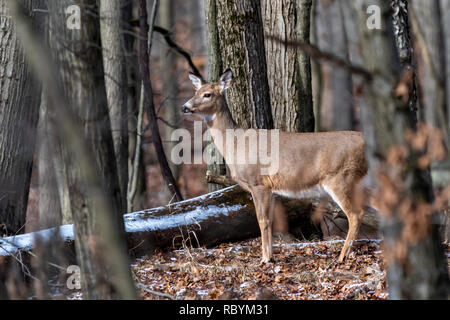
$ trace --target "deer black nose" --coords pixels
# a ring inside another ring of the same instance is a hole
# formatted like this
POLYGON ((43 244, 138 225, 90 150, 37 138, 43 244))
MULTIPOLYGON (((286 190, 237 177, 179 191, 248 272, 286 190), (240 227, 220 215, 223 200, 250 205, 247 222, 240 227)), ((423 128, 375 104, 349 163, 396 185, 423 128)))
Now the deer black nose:
POLYGON ((190 111, 188 107, 184 106, 181 108, 181 111, 184 113, 190 113, 190 111))

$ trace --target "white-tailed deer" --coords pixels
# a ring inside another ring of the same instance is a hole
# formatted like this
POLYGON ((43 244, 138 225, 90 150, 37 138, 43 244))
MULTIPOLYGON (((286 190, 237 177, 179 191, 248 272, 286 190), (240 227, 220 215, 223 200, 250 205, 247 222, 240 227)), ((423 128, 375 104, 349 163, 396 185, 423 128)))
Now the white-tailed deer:
POLYGON ((362 201, 353 201, 353 195, 368 170, 364 154, 364 142, 362 134, 358 132, 290 133, 277 131, 277 135, 271 135, 273 130, 240 129, 233 120, 225 98, 225 92, 231 85, 233 76, 231 70, 227 70, 221 77, 219 83, 204 84, 197 76, 189 75, 197 93, 182 108, 183 113, 201 114, 207 123, 213 139, 228 165, 231 176, 241 187, 251 193, 254 202, 262 240, 262 262, 272 261, 272 233, 273 211, 276 205, 274 194, 296 198, 314 195, 329 195, 348 216, 349 230, 338 261, 343 261, 350 251, 351 244, 357 235, 363 214, 362 201), (268 153, 280 152, 273 172, 264 172, 261 161, 245 163, 236 162, 235 153, 242 152, 247 159, 253 155, 250 146, 238 149, 237 140, 256 137, 259 143, 266 141, 268 153), (230 135, 230 129, 234 134, 230 135))

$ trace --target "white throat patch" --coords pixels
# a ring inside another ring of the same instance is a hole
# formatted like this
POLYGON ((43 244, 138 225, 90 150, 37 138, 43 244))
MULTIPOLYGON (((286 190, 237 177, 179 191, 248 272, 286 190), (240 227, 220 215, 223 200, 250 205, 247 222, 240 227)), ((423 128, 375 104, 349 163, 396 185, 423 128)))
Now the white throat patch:
POLYGON ((213 121, 216 117, 216 114, 210 115, 208 115, 204 114, 203 117, 204 117, 204 121, 207 122, 213 121))

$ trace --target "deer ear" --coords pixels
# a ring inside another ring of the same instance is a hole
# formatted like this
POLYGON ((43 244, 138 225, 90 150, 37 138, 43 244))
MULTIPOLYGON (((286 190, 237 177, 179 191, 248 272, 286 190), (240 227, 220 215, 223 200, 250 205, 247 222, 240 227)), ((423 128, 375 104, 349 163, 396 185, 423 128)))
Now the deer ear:
POLYGON ((201 88, 203 84, 202 85, 202 80, 198 77, 192 74, 189 74, 189 77, 192 83, 195 90, 197 91, 201 88))
POLYGON ((233 78, 233 74, 231 69, 227 69, 224 74, 220 77, 220 88, 222 93, 224 92, 231 87, 232 82, 233 78))

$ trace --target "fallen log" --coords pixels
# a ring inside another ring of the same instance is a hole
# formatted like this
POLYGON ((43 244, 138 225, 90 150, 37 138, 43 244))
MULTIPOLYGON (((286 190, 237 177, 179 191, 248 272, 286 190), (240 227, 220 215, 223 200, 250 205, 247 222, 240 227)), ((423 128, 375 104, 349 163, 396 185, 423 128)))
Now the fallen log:
MULTIPOLYGON (((237 241, 259 236, 259 231, 251 195, 235 185, 219 191, 188 200, 161 207, 124 215, 125 226, 129 251, 132 256, 151 254, 156 250, 162 250, 172 248, 177 249, 184 246, 203 246, 210 247, 225 242, 237 241)), ((64 248, 74 250, 74 234, 72 224, 60 227, 8 238, 0 239, 0 257, 15 256, 35 249, 36 237, 43 243, 54 241, 52 235, 56 233, 64 243, 64 248)), ((310 221, 311 213, 321 206, 325 207, 325 212, 333 217, 346 217, 334 203, 323 204, 320 199, 291 200, 282 198, 281 200, 286 209, 293 235, 307 234, 308 230, 313 233, 314 226, 310 221)), ((371 218, 365 221, 371 225, 378 222, 371 218)))
MULTIPOLYGON (((219 191, 188 200, 161 207, 124 215, 125 228, 127 235, 128 247, 133 255, 146 254, 150 253, 156 249, 178 248, 184 245, 205 246, 212 246, 221 242, 241 240, 260 235, 253 204, 250 195, 237 186, 233 186, 219 191)), ((52 241, 52 235, 57 234, 65 243, 67 248, 73 248, 74 237, 73 224, 60 227, 7 238, 0 239, 0 256, 9 256, 32 250, 35 246, 35 238, 38 237, 43 243, 52 241)), ((296 203, 285 201, 285 205, 288 209, 290 220, 306 219, 314 208, 311 202, 305 201, 296 203)))
MULTIPOLYGON (((313 198, 311 199, 305 199, 304 201, 312 203, 316 210, 320 204, 324 205, 323 214, 329 221, 336 222, 342 230, 341 231, 342 237, 345 237, 347 230, 347 226, 344 225, 347 223, 347 217, 334 202, 326 201, 326 206, 323 199, 313 198)), ((370 208, 366 207, 362 223, 362 233, 366 233, 363 237, 367 239, 367 233, 376 233, 379 226, 379 218, 377 212, 370 208)), ((208 170, 206 173, 206 181, 209 183, 225 186, 232 186, 237 184, 233 180, 225 176, 217 175, 208 170)), ((290 200, 282 198, 283 205, 296 207, 295 206, 297 200, 290 200)), ((243 191, 239 186, 235 186, 243 191)), ((287 209, 291 211, 291 208, 287 209)))

